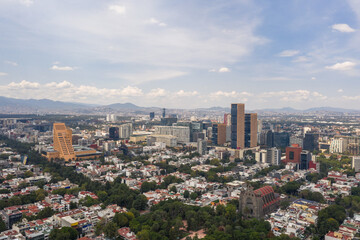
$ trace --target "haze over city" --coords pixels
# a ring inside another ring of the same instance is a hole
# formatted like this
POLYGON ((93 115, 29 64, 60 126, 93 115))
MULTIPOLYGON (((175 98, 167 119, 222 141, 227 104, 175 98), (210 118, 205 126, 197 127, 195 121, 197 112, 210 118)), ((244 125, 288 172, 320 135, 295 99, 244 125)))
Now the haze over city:
POLYGON ((129 102, 146 107, 192 108, 217 106, 228 107, 230 102, 244 102, 251 109, 291 107, 302 109, 325 106, 359 109, 360 96, 358 92, 360 36, 359 28, 360 14, 360 2, 355 0, 341 1, 240 1, 87 1, 1 0, 0 8, 0 96, 24 99, 45 99, 94 104, 105 104, 129 102))

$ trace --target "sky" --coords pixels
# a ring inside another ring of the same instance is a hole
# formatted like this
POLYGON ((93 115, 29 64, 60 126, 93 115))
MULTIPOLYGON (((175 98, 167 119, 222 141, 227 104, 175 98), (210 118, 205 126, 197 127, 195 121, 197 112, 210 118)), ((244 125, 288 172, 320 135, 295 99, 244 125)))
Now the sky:
POLYGON ((24 99, 44 99, 94 104, 106 104, 130 102, 142 106, 152 106, 172 108, 229 107, 231 103, 245 103, 247 109, 257 109, 291 107, 299 109, 328 106, 360 110, 360 0, 280 0, 276 1, 254 0, 172 0, 102 0, 0 0, 0 96, 24 99))

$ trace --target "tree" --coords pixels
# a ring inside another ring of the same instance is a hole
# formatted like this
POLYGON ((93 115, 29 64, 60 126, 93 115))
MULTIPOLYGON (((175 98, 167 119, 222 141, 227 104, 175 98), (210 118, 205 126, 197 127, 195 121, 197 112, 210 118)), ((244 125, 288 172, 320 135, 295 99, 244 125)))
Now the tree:
POLYGON ((24 175, 25 178, 33 177, 34 175, 34 173, 29 170, 25 172, 24 175))
POLYGON ((195 200, 198 196, 196 192, 193 192, 190 194, 190 198, 193 200, 195 200))
POLYGON ((114 217, 113 222, 116 223, 117 226, 121 228, 122 227, 127 226, 129 221, 127 217, 124 213, 116 213, 114 217))
POLYGON ((135 200, 134 200, 132 205, 134 206, 131 206, 137 210, 145 210, 147 206, 147 199, 144 195, 140 194, 142 195, 138 195, 135 200))
POLYGON ((0 232, 2 232, 6 230, 7 228, 5 223, 1 217, 0 218, 0 232))
POLYGON ((177 193, 177 190, 175 186, 172 186, 170 189, 171 192, 177 193))
POLYGON ((76 240, 78 237, 78 233, 74 228, 70 227, 63 227, 60 229, 54 229, 50 232, 49 239, 52 240, 76 240))
POLYGON ((184 192, 184 196, 183 194, 184 198, 187 198, 185 199, 189 198, 190 194, 188 190, 185 190, 184 192))
POLYGON ((106 237, 110 238, 111 239, 115 239, 115 238, 117 235, 117 230, 118 228, 114 222, 108 222, 105 226, 103 230, 104 233, 106 237))

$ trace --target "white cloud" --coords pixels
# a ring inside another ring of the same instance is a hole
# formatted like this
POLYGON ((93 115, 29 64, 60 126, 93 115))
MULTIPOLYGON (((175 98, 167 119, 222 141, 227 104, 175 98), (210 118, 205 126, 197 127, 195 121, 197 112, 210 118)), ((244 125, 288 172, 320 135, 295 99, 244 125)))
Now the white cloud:
POLYGON ((356 63, 348 61, 340 63, 336 63, 336 64, 329 66, 324 67, 327 69, 334 70, 345 71, 353 69, 353 68, 356 64, 356 63))
POLYGON ((44 86, 48 87, 63 88, 68 88, 73 87, 75 86, 71 83, 67 81, 64 81, 59 83, 55 82, 48 83, 44 86))
POLYGON ((161 88, 155 88, 157 89, 152 89, 147 95, 150 97, 165 97, 167 94, 166 90, 161 88))
POLYGON ((109 8, 109 10, 116 12, 117 14, 124 15, 126 12, 126 7, 122 5, 110 5, 109 8))
POLYGON ((120 94, 123 96, 130 96, 132 97, 141 96, 143 95, 143 91, 140 88, 131 86, 128 86, 124 88, 120 91, 120 94))
POLYGON ((174 70, 152 70, 150 71, 145 71, 140 73, 132 74, 123 74, 119 76, 115 76, 126 80, 127 80, 133 83, 139 84, 140 83, 153 81, 160 80, 165 80, 179 77, 189 74, 186 72, 174 70))
POLYGON ((4 72, 0 72, 0 77, 3 76, 9 75, 8 74, 4 72))
POLYGON ((11 65, 15 67, 19 65, 15 62, 6 60, 6 61, 3 62, 10 65, 11 65))
POLYGON ((218 69, 210 69, 209 72, 216 72, 223 73, 232 71, 228 68, 226 67, 222 67, 218 69))
POLYGON ((158 26, 163 27, 167 26, 167 24, 158 20, 154 18, 150 18, 147 22, 151 24, 158 25, 158 26))
POLYGON ((32 5, 34 2, 33 0, 20 0, 20 3, 28 7, 32 5))
POLYGON ((355 32, 355 29, 351 28, 348 24, 334 24, 333 26, 332 24, 332 29, 337 31, 349 33, 351 32, 355 32))
POLYGON ((337 92, 341 93, 345 90, 342 89, 338 89, 337 92))
POLYGON ((281 52, 277 55, 280 57, 291 57, 296 55, 300 53, 299 52, 298 50, 285 50, 281 52))
POLYGON ((259 95, 260 98, 267 98, 277 100, 279 99, 284 102, 294 102, 315 101, 323 100, 327 99, 327 97, 315 91, 313 92, 306 90, 295 90, 293 91, 285 91, 271 92, 267 92, 260 94, 259 95))
POLYGON ((224 97, 237 98, 253 96, 253 94, 248 92, 241 92, 231 91, 229 92, 223 91, 219 90, 221 91, 214 92, 209 95, 214 98, 224 97))
POLYGON ((312 77, 311 80, 316 80, 316 77, 312 77))
POLYGON ((7 85, 8 88, 11 89, 36 89, 40 87, 40 84, 36 82, 31 82, 24 80, 23 80, 19 83, 12 82, 7 85))
POLYGON ((194 96, 198 95, 198 92, 196 91, 189 91, 187 92, 183 90, 178 90, 180 91, 176 92, 176 96, 183 97, 194 96))
POLYGON ((230 72, 230 69, 226 67, 223 67, 219 69, 219 72, 222 73, 226 72, 230 72))
POLYGON ((302 62, 306 62, 310 60, 305 56, 298 56, 297 58, 292 61, 293 62, 297 62, 295 63, 302 62))
POLYGON ((99 88, 94 86, 84 85, 75 85, 67 81, 44 83, 32 82, 24 80, 20 82, 12 82, 6 85, 0 85, 0 96, 19 98, 20 95, 23 98, 46 99, 65 101, 72 101, 77 102, 105 104, 111 102, 119 102, 143 96, 144 94, 141 88, 133 86, 127 86, 123 88, 115 89, 117 88, 99 88))
POLYGON ((60 66, 54 65, 49 69, 59 71, 72 71, 76 69, 75 67, 65 66, 60 66))

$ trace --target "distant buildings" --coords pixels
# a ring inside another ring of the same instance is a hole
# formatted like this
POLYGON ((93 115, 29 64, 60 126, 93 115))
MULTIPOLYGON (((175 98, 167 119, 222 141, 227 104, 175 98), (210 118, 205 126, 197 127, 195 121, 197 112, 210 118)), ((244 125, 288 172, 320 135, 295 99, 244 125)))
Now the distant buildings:
POLYGON ((226 136, 227 128, 226 124, 216 123, 212 125, 212 143, 215 145, 222 145, 226 143, 226 136))
POLYGON ((352 168, 356 171, 354 172, 359 172, 360 170, 360 156, 353 156, 352 159, 352 168))
POLYGON ((197 146, 198 152, 200 155, 205 155, 207 150, 207 142, 208 141, 199 139, 197 142, 197 146))

